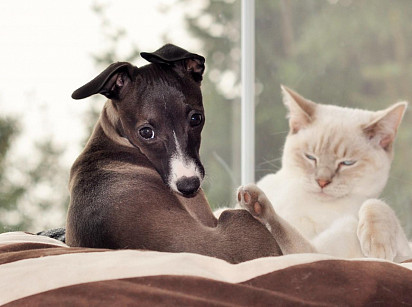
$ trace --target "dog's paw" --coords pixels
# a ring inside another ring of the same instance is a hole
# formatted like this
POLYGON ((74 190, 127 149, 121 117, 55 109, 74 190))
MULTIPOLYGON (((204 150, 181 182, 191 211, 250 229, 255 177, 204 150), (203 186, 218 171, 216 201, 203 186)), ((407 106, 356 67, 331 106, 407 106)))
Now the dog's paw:
POLYGON ((250 184, 243 186, 239 187, 237 193, 238 203, 240 207, 246 210, 254 217, 263 224, 266 225, 268 224, 270 219, 275 216, 275 212, 270 202, 267 198, 263 191, 254 184, 250 184))
POLYGON ((396 244, 398 228, 398 221, 392 209, 383 202, 377 199, 370 199, 363 204, 359 212, 359 222, 357 232, 363 254, 367 257, 379 258, 393 261, 396 255, 396 244))

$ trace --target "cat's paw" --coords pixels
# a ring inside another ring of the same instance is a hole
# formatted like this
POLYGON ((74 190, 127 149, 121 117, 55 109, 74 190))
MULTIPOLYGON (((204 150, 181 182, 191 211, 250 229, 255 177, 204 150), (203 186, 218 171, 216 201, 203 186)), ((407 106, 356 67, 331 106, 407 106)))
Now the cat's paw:
POLYGON ((259 221, 266 226, 271 218, 275 217, 275 212, 270 202, 267 198, 263 191, 254 184, 250 184, 243 186, 239 187, 237 192, 238 202, 239 206, 247 211, 254 217, 259 221))
POLYGON ((386 204, 384 202, 377 199, 371 199, 364 202, 359 211, 359 222, 357 232, 363 254, 367 257, 379 258, 393 261, 396 255, 396 244, 398 228, 398 221, 392 209, 386 204))

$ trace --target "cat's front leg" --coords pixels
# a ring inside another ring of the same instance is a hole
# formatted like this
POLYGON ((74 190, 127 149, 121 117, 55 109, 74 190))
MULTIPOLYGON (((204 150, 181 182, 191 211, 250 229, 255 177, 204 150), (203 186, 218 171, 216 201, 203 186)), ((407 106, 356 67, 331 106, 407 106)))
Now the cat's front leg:
POLYGON ((400 262, 411 257, 412 253, 406 236, 394 211, 383 201, 376 199, 369 199, 363 203, 359 211, 359 222, 357 232, 362 251, 365 256, 379 258, 400 262))
POLYGON ((312 253, 316 251, 312 244, 305 238, 291 225, 285 220, 278 215, 276 213, 271 203, 268 199, 263 191, 254 184, 244 185, 238 188, 238 202, 241 208, 246 209, 250 214, 267 227, 267 228, 273 235, 282 251, 283 254, 302 253, 312 253))

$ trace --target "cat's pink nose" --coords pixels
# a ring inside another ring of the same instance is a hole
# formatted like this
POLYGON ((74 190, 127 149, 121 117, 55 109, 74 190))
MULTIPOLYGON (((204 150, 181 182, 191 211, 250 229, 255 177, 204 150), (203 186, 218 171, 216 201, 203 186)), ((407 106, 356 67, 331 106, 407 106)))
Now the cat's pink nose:
POLYGON ((321 188, 327 187, 326 186, 331 183, 331 181, 326 179, 318 179, 316 180, 318 184, 321 188))

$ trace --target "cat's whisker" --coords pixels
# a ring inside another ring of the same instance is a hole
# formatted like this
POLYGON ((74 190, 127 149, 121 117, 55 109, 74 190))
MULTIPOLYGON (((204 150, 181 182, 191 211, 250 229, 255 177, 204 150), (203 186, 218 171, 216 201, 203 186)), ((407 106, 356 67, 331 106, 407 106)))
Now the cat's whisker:
POLYGON ((290 131, 288 130, 284 131, 283 131, 272 133, 271 134, 272 136, 284 134, 286 134, 290 131))
POLYGON ((399 182, 408 184, 412 184, 412 181, 402 178, 393 176, 389 176, 390 179, 395 180, 399 182))
POLYGON ((282 167, 277 162, 281 160, 282 159, 281 157, 270 160, 267 160, 257 165, 256 170, 256 171, 261 172, 272 172, 277 171, 282 167), (266 167, 267 166, 269 167, 266 167))
POLYGON ((280 157, 278 158, 273 159, 269 160, 265 160, 264 162, 259 163, 258 167, 264 165, 268 164, 273 165, 275 166, 274 162, 277 162, 281 160, 282 158, 280 157))
POLYGON ((273 168, 257 168, 256 171, 259 172, 270 172, 277 171, 281 168, 279 167, 275 169, 273 168))

